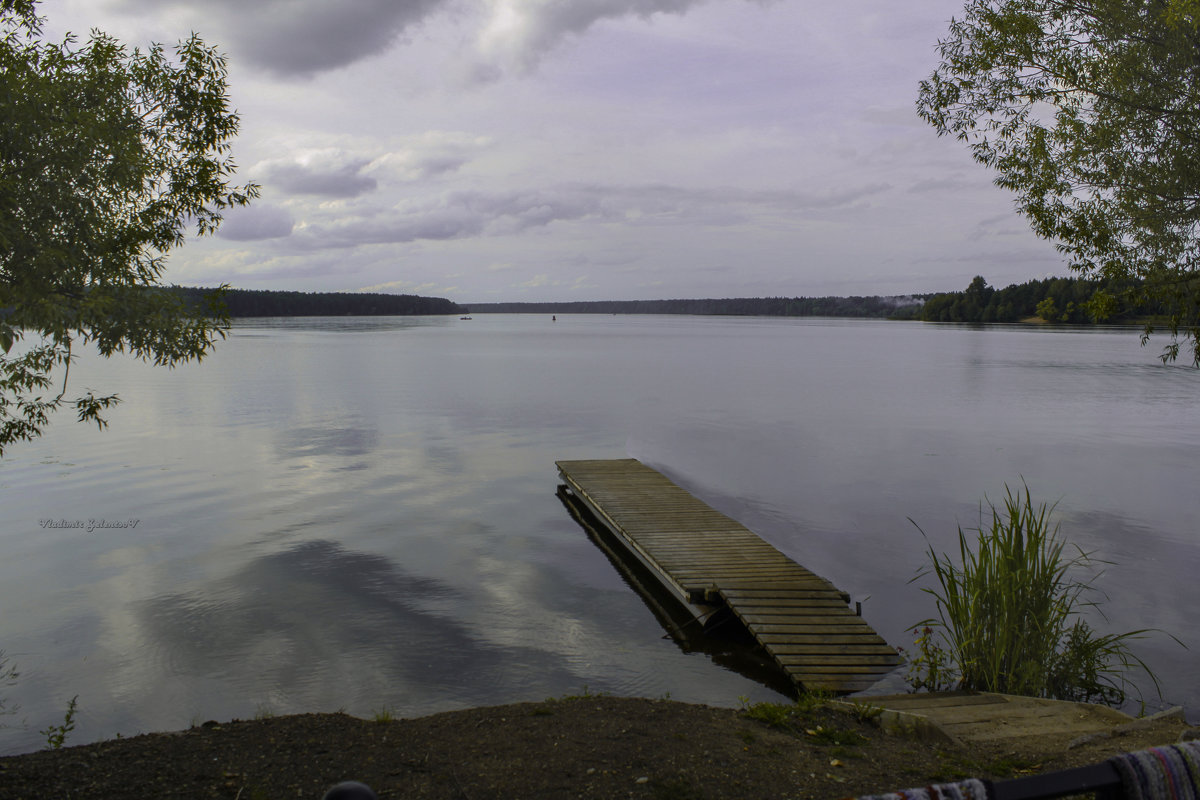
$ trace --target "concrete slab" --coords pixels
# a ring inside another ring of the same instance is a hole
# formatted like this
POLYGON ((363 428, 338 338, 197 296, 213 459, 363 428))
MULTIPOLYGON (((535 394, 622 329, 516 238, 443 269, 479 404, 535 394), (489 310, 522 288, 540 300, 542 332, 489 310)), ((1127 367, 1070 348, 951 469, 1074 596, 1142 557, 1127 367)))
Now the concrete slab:
POLYGON ((961 692, 945 692, 862 697, 854 701, 834 701, 848 708, 865 704, 885 709, 879 718, 884 727, 903 734, 955 743, 995 743, 1037 736, 1052 735, 1066 739, 1112 731, 1136 719, 1108 706, 993 693, 961 692))

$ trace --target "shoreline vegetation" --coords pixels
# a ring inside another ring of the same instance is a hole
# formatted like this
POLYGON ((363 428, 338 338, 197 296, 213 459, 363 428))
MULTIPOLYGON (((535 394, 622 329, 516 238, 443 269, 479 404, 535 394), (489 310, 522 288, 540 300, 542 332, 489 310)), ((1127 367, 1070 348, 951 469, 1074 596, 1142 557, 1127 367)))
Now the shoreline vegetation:
MULTIPOLYGON (((457 303, 446 298, 374 293, 281 291, 232 289, 219 290, 229 318, 300 316, 359 316, 485 314, 625 314, 864 318, 966 323, 1074 324, 1114 324, 1141 325, 1164 317, 1170 311, 1144 296, 1140 284, 1114 285, 1081 278, 1051 278, 1033 280, 999 289, 990 286, 978 275, 964 291, 880 296, 780 297, 537 302, 457 303)), ((215 288, 172 287, 191 307, 205 307, 215 288)))
POLYGON ((210 309, 212 293, 218 293, 228 317, 343 316, 446 315, 464 313, 465 309, 445 298, 398 294, 334 292, 314 292, 204 288, 200 287, 170 287, 190 308, 210 309))
POLYGON ((466 304, 472 313, 616 314, 662 314, 738 316, 833 317, 882 318, 910 314, 912 309, 920 309, 929 295, 900 296, 796 297, 638 300, 615 301, 532 302, 476 303, 466 304))
POLYGON ((116 800, 154 797, 251 799, 293 797, 319 798, 327 788, 343 780, 359 780, 389 798, 634 798, 692 800, 723 798, 843 798, 975 777, 1000 780, 1101 762, 1112 755, 1173 743, 1190 732, 1179 717, 1152 720, 1080 742, 1053 735, 1017 737, 990 743, 946 744, 886 732, 866 715, 833 710, 818 702, 750 705, 738 711, 669 700, 585 695, 470 709, 405 720, 383 711, 366 720, 341 713, 306 714, 197 724, 187 730, 145 734, 0 758, 0 795, 13 800, 53 797, 116 800))

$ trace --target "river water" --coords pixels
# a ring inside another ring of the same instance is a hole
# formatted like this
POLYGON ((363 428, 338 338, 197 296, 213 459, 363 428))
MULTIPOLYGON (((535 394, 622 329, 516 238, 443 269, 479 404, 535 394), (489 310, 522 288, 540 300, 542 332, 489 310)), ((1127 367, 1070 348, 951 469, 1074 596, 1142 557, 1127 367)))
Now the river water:
POLYGON ((22 674, 0 694, 17 713, 0 718, 0 753, 36 749, 76 694, 80 712, 71 743, 229 718, 341 709, 364 717, 385 708, 401 716, 591 691, 729 705, 781 696, 704 655, 680 650, 557 500, 554 460, 636 456, 862 601, 864 617, 893 645, 911 644, 907 628, 934 610, 914 578, 927 549, 954 547, 958 525, 977 526, 981 502, 1025 481, 1036 499, 1054 503, 1062 537, 1110 563, 1096 582, 1106 593, 1104 631, 1159 627, 1191 648, 1154 633, 1134 647, 1161 679, 1164 701, 1141 679, 1150 709, 1179 703, 1200 714, 1200 496, 1200 371, 1161 364, 1126 330, 951 326, 860 320, 623 316, 479 315, 469 322, 451 318, 319 318, 241 321, 210 359, 170 371, 127 359, 80 358, 70 383, 123 396, 103 433, 60 416, 40 441, 12 446, 0 467, 0 646, 22 674))

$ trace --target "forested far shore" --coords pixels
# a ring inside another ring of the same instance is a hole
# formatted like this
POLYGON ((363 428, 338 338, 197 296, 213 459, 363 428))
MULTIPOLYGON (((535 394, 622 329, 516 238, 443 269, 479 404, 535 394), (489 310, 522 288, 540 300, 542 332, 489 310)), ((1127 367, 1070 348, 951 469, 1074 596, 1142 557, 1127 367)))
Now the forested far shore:
POLYGON ((930 295, 905 295, 907 296, 796 297, 603 301, 476 303, 463 304, 474 313, 627 314, 741 315, 748 316, 812 316, 885 318, 900 315, 911 319, 930 295))
MULTIPOLYGON (((1050 278, 1033 280, 999 289, 989 286, 983 276, 976 276, 964 291, 886 296, 742 298, 473 303, 460 305, 444 298, 374 293, 314 292, 226 289, 221 296, 229 317, 415 315, 442 315, 476 313, 607 314, 657 314, 745 316, 885 318, 942 322, 1017 322, 1031 319, 1057 323, 1088 324, 1100 322, 1127 322, 1169 313, 1158 301, 1146 299, 1138 283, 1115 284, 1079 278, 1050 278)), ((171 287, 191 305, 204 309, 214 289, 193 287, 171 287)))
POLYGON ((1139 281, 1107 282, 1078 278, 1049 278, 1010 285, 1002 289, 991 287, 982 276, 976 276, 964 291, 941 293, 929 296, 914 318, 934 322, 1017 322, 1032 319, 1054 323, 1088 324, 1130 322, 1171 313, 1161 300, 1150 296, 1139 281))
MULTIPOLYGON (((332 292, 314 292, 225 289, 221 298, 230 317, 333 316, 440 315, 463 313, 464 309, 448 299, 399 294, 332 292)), ((172 287, 172 291, 181 294, 190 305, 204 308, 215 289, 192 287, 172 287)))

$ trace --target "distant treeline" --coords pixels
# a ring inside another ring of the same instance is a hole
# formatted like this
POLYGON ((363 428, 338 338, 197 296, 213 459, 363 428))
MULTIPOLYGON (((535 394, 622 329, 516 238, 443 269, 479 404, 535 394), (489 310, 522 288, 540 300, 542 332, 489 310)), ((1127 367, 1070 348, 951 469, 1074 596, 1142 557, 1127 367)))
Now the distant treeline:
MULTIPOLYGON (((279 291, 228 289, 222 296, 230 317, 385 315, 430 315, 470 313, 617 314, 664 314, 804 317, 808 316, 913 319, 940 322, 1015 322, 1031 318, 1079 324, 1127 320, 1164 313, 1154 302, 1136 300, 1138 286, 1106 284, 1098 281, 1076 278, 1052 278, 1030 281, 1000 289, 989 286, 983 276, 976 276, 964 291, 900 296, 804 297, 548 302, 479 303, 462 306, 443 298, 385 294, 279 291)), ((212 289, 188 287, 172 287, 190 302, 203 308, 212 289)))
MULTIPOLYGON (((464 310, 451 301, 441 298, 387 294, 280 291, 227 289, 222 297, 230 317, 418 315, 461 314, 464 310)), ((191 304, 204 308, 213 289, 189 287, 172 287, 191 304)))
POLYGON ((868 317, 886 318, 900 314, 908 319, 920 308, 927 295, 914 296, 826 297, 813 298, 797 297, 706 299, 679 299, 657 300, 495 303, 477 303, 466 306, 474 313, 612 314, 678 314, 701 315, 790 316, 868 317))
POLYGON ((1036 317, 1046 321, 1082 324, 1123 321, 1163 313, 1157 304, 1147 300, 1129 299, 1138 297, 1137 286, 1132 284, 1113 284, 1078 278, 1053 278, 1034 280, 1000 289, 990 287, 982 276, 976 276, 965 291, 936 294, 928 298, 916 318, 926 321, 945 322, 1014 322, 1036 317))

